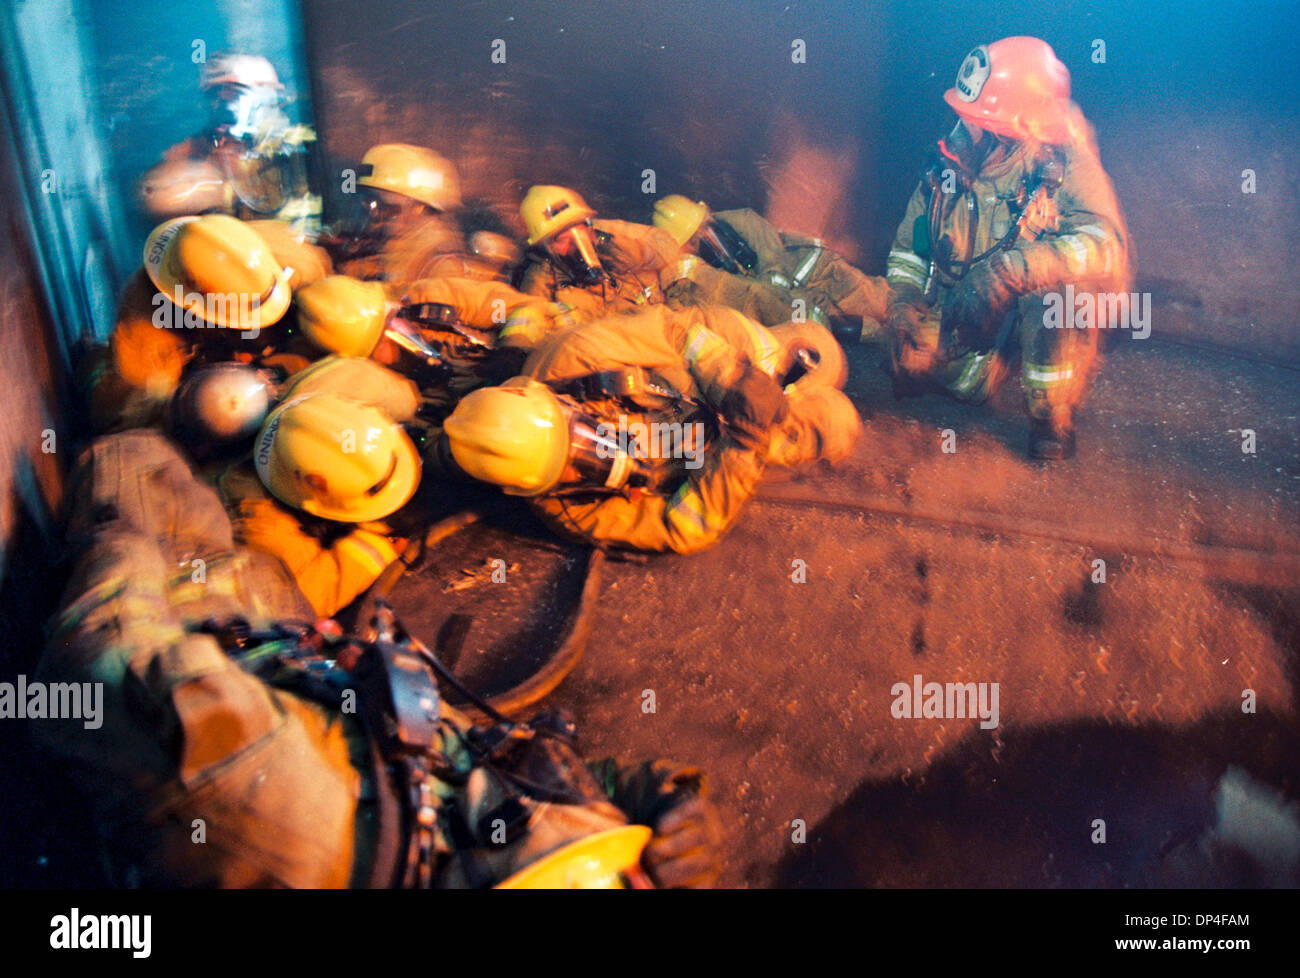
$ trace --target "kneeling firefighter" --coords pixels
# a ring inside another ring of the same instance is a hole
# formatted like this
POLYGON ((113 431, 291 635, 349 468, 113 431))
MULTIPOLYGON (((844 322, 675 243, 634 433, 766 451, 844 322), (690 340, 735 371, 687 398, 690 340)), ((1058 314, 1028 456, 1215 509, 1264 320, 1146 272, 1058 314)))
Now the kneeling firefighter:
POLYGON ((781 231, 750 208, 713 213, 704 203, 679 195, 669 195, 655 202, 653 224, 671 234, 684 255, 664 276, 665 297, 673 306, 719 304, 734 308, 768 326, 780 325, 797 316, 827 323, 845 343, 872 339, 880 333, 888 308, 888 285, 883 278, 866 275, 830 249, 818 238, 781 231))
POLYGON ((208 105, 209 121, 204 131, 168 149, 162 162, 141 177, 139 200, 146 213, 158 219, 207 213, 224 213, 248 220, 267 219, 285 223, 301 235, 313 235, 320 230, 321 200, 311 184, 318 183, 319 167, 316 133, 307 125, 290 123, 283 87, 272 64, 261 56, 231 53, 215 55, 204 63, 200 83, 208 105))
POLYGON ((1062 296, 1128 292, 1133 264, 1128 232, 1111 183, 1102 167, 1092 129, 1070 97, 1070 74, 1045 42, 1033 37, 1013 37, 975 48, 962 63, 955 85, 943 96, 961 120, 943 140, 910 201, 888 258, 890 359, 897 396, 921 392, 918 380, 933 384, 955 398, 981 404, 1006 376, 1012 341, 1018 333, 1031 426, 1028 452, 1035 458, 1062 459, 1075 452, 1074 415, 1095 362, 1098 330, 1107 322, 1075 323, 1073 304, 1061 317, 1062 296))
POLYGON ((826 329, 805 322, 771 332, 724 306, 677 311, 659 307, 636 314, 608 318, 571 329, 533 351, 520 378, 469 394, 445 422, 445 436, 454 463, 468 475, 530 499, 542 518, 558 531, 582 541, 648 551, 696 552, 713 545, 737 518, 768 463, 796 468, 823 458, 835 463, 849 454, 862 425, 854 407, 837 388, 846 378, 842 353, 826 329))
POLYGON ((352 639, 319 620, 278 561, 237 544, 217 493, 195 477, 178 448, 155 430, 137 430, 96 439, 74 471, 68 541, 78 558, 38 670, 41 682, 98 683, 104 692, 95 730, 82 719, 42 721, 33 734, 84 788, 114 881, 137 887, 403 887, 644 885, 646 878, 661 886, 709 885, 718 875, 719 827, 699 770, 666 763, 584 765, 567 718, 549 713, 523 725, 494 717, 478 723, 441 700, 433 657, 380 609, 373 635, 352 639))

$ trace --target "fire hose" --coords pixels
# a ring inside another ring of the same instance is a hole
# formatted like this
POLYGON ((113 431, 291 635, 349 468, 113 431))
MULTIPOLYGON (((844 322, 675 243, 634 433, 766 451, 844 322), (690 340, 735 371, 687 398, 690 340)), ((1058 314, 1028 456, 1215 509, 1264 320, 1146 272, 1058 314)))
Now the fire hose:
MULTIPOLYGON (((551 693, 575 668, 585 651, 591 633, 595 607, 601 585, 605 554, 599 547, 588 551, 582 570, 583 582, 580 593, 553 652, 538 671, 506 691, 482 699, 486 706, 500 714, 512 716, 532 706, 551 693)), ((365 594, 359 606, 355 619, 360 630, 370 629, 376 611, 408 569, 422 553, 463 529, 480 521, 484 514, 475 510, 467 510, 437 522, 423 536, 412 541, 400 557, 390 565, 365 594)), ((455 705, 477 722, 492 722, 492 718, 471 701, 455 705)))

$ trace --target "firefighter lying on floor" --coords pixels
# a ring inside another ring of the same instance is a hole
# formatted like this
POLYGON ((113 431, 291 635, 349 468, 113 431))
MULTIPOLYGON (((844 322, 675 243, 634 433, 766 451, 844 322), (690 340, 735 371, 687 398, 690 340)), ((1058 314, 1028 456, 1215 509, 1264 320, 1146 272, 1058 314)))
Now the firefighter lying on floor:
POLYGON ((788 321, 797 309, 818 321, 828 322, 847 343, 869 340, 878 335, 888 311, 889 287, 883 278, 866 275, 827 247, 821 239, 780 230, 750 208, 713 213, 703 202, 672 194, 655 202, 653 224, 670 234, 681 247, 682 258, 663 276, 666 301, 675 307, 717 303, 734 308, 770 327, 788 321))
POLYGON ((252 457, 228 466, 216 483, 233 523, 237 541, 272 554, 286 566, 318 616, 330 617, 364 592, 401 553, 410 538, 423 532, 423 515, 407 505, 418 489, 422 467, 418 449, 401 423, 413 421, 419 401, 415 385, 368 359, 329 357, 294 375, 276 408, 267 416, 253 444, 252 457))
POLYGON ((575 324, 561 307, 498 282, 446 277, 396 284, 362 281, 346 276, 328 276, 298 291, 293 298, 304 338, 323 353, 352 357, 368 357, 416 381, 429 408, 437 401, 449 412, 458 398, 480 386, 503 381, 518 372, 526 358, 526 351, 546 336, 575 324))
POLYGON ((42 681, 104 683, 103 727, 88 731, 80 720, 37 724, 44 747, 72 770, 93 809, 115 880, 134 886, 341 887, 537 885, 566 886, 654 882, 663 886, 708 886, 717 876, 718 819, 704 796, 701 772, 660 761, 633 766, 580 764, 569 724, 551 714, 529 725, 476 726, 438 698, 410 646, 350 643, 320 624, 282 566, 270 556, 237 545, 218 494, 196 478, 178 447, 154 430, 141 429, 101 438, 86 452, 74 473, 69 535, 77 560, 39 670, 42 681), (393 702, 419 704, 415 710, 393 708, 393 702))
POLYGON ((845 358, 829 332, 813 323, 791 324, 771 332, 731 309, 715 307, 677 311, 660 305, 643 312, 598 320, 553 336, 529 356, 522 377, 468 394, 445 422, 446 453, 429 453, 428 458, 528 498, 541 516, 556 531, 583 541, 649 551, 695 552, 713 545, 732 524, 754 492, 766 464, 797 468, 824 458, 834 463, 848 456, 862 427, 855 407, 837 388, 846 380, 845 358), (773 377, 790 378, 798 363, 803 376, 782 388, 773 377))
POLYGON ((529 249, 515 276, 519 289, 562 305, 583 321, 629 312, 665 301, 659 280, 677 256, 677 245, 667 233, 655 227, 621 220, 597 219, 596 213, 576 191, 563 186, 541 185, 531 187, 521 203, 520 213, 528 233, 529 249))

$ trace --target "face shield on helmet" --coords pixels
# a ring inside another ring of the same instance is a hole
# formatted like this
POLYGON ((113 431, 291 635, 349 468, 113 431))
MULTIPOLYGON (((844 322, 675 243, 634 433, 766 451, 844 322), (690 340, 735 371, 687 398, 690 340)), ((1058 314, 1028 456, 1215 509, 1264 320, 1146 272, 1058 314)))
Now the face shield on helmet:
POLYGON ((599 490, 617 491, 630 486, 644 486, 650 483, 650 474, 647 467, 622 447, 616 434, 610 425, 600 423, 592 416, 571 408, 568 413, 569 425, 569 468, 565 471, 569 478, 563 480, 557 491, 577 492, 599 490))
POLYGON ((652 472, 646 463, 632 455, 610 426, 583 411, 577 403, 531 378, 517 377, 498 387, 481 388, 464 397, 444 425, 452 455, 465 472, 477 479, 500 486, 507 494, 531 496, 552 493, 611 491, 651 483, 652 472))
POLYGON ((547 241, 545 245, 549 257, 578 286, 591 286, 600 284, 607 276, 597 251, 594 228, 588 223, 581 223, 562 231, 547 241))
POLYGON ((712 266, 733 274, 750 274, 757 268, 758 257, 753 248, 727 222, 711 218, 702 224, 697 234, 697 252, 700 258, 712 266))
MULTIPOLYGON (((635 440, 621 439, 614 426, 583 410, 580 404, 566 397, 555 397, 567 434, 565 463, 554 483, 544 490, 552 494, 579 494, 597 492, 619 492, 625 489, 653 487, 656 483, 656 471, 649 461, 641 457, 641 449, 635 440)), ((508 493, 517 492, 506 487, 508 493)))
POLYGON ((209 126, 213 132, 242 140, 258 141, 270 133, 287 128, 290 122, 282 110, 283 98, 279 90, 268 86, 252 86, 235 83, 225 83, 209 90, 209 126))
POLYGON ((393 191, 371 186, 361 186, 355 197, 355 210, 350 223, 364 236, 378 241, 389 240, 399 236, 428 214, 427 206, 414 199, 393 191))

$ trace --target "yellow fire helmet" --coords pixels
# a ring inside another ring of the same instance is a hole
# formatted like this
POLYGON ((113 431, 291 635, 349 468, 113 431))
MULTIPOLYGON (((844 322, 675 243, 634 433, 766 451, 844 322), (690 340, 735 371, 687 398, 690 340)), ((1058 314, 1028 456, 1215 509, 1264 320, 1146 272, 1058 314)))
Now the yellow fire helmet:
POLYGON ((432 150, 408 144, 393 143, 376 145, 368 150, 362 159, 362 167, 367 170, 358 180, 358 184, 396 193, 416 200, 438 211, 444 211, 461 206, 461 197, 459 177, 452 163, 432 150))
POLYGON ((577 192, 566 187, 550 185, 536 185, 531 187, 521 202, 520 213, 527 231, 529 245, 533 246, 593 217, 595 213, 577 192))
POLYGON ((279 501, 321 518, 352 523, 383 519, 404 505, 418 489, 421 467, 418 451, 402 429, 379 410, 336 394, 320 392, 291 397, 270 414, 258 435, 254 455, 255 466, 262 482, 279 501))
POLYGON ((771 464, 791 468, 797 468, 822 459, 836 465, 850 455, 863 429, 861 418, 855 406, 842 392, 830 386, 813 386, 794 389, 786 395, 787 414, 785 419, 773 429, 766 460, 771 464))
POLYGON ((497 387, 480 388, 464 397, 446 420, 444 427, 454 459, 470 476, 500 486, 508 493, 518 495, 539 495, 553 488, 560 479, 568 461, 570 441, 567 417, 558 399, 550 389, 534 379, 520 376, 497 387))
POLYGON ((282 268, 263 239, 249 225, 229 215, 215 215, 178 217, 155 227, 144 247, 144 267, 155 288, 186 311, 214 325, 243 330, 270 327, 283 316, 290 302, 292 269, 282 268))
POLYGON ((640 825, 626 825, 593 834, 561 848, 526 867, 497 885, 501 889, 622 889, 649 885, 640 867, 640 856, 653 835, 651 829, 640 825))
POLYGON ((695 202, 682 195, 667 195, 654 204, 653 224, 665 231, 681 246, 685 245, 695 234, 710 214, 708 207, 702 202, 695 202))
POLYGON ((382 337, 387 319, 388 299, 384 285, 379 282, 363 281, 344 275, 331 275, 302 287, 294 295, 300 325, 305 336, 322 350, 347 357, 367 357, 372 353, 382 337))

